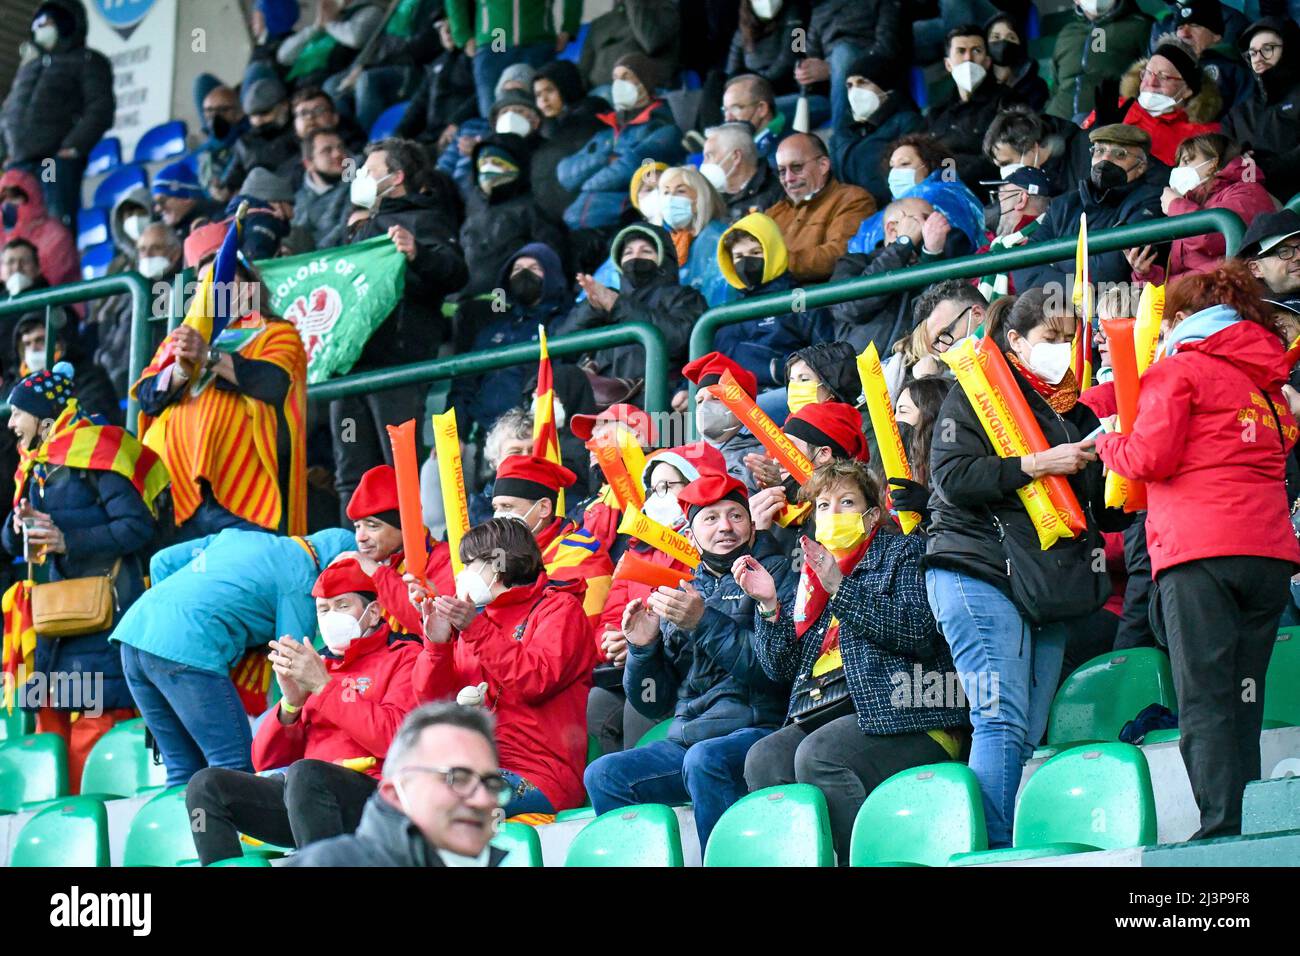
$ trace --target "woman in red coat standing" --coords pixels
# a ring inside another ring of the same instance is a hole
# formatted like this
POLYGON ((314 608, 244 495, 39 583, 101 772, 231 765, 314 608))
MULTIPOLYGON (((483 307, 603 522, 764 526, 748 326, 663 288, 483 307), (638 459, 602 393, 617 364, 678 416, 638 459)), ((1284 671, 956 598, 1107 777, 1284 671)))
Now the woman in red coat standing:
POLYGON ((1137 416, 1131 433, 1100 435, 1095 448, 1107 468, 1148 485, 1147 539, 1179 705, 1180 747, 1202 818, 1196 838, 1240 833, 1244 785, 1260 776, 1260 748, 1266 670, 1292 575, 1300 564, 1300 548, 1291 529, 1285 486, 1285 460, 1299 433, 1281 389, 1290 368, 1281 338, 1244 264, 1228 262, 1211 272, 1185 276, 1170 287, 1164 307, 1168 331, 1159 360, 1143 376, 1137 416))
POLYGON ((429 596, 413 583, 410 595, 424 619, 424 649, 414 664, 412 679, 416 703, 450 699, 479 704, 495 713, 497 742, 502 770, 514 789, 507 814, 552 813, 581 805, 585 796, 582 781, 587 747, 586 710, 594 658, 590 626, 580 600, 568 586, 553 586, 545 572, 541 553, 526 523, 513 517, 494 518, 468 531, 459 544, 464 568, 457 576, 455 596, 429 596))

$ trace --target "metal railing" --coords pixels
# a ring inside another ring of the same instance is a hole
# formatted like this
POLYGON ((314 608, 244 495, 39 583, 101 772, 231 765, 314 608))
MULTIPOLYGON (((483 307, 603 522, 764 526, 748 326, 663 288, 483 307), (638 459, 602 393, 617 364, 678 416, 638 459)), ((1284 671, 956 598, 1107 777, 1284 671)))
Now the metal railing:
MULTIPOLYGON (((44 310, 46 323, 46 348, 47 368, 53 365, 56 337, 65 324, 61 307, 90 302, 122 294, 128 294, 132 300, 132 316, 129 379, 132 383, 139 377, 151 355, 149 329, 152 289, 151 283, 136 272, 126 272, 103 277, 27 292, 0 303, 0 317, 23 314, 44 310)), ((127 405, 127 427, 134 431, 139 405, 132 398, 127 405)), ((0 407, 0 414, 8 415, 7 392, 0 407)), ((89 315, 82 321, 91 321, 89 315)))

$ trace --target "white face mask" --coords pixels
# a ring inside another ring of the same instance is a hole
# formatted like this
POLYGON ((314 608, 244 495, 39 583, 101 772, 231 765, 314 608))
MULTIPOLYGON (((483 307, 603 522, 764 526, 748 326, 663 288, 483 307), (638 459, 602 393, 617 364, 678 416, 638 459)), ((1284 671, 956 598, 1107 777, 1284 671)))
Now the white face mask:
POLYGON ((875 91, 864 87, 853 87, 848 90, 847 97, 855 121, 864 122, 877 112, 881 104, 881 99, 875 91))
POLYGON ((1071 366, 1073 350, 1072 342, 1054 343, 1040 342, 1032 345, 1027 366, 1049 385, 1059 384, 1071 366))
POLYGON ((392 173, 376 181, 369 172, 363 169, 359 171, 350 186, 350 200, 352 204, 367 210, 374 210, 380 198, 379 184, 390 178, 392 173))
POLYGON ((656 190, 640 194, 639 207, 641 213, 646 220, 656 225, 662 225, 662 195, 656 190))
POLYGON ((1020 169, 1025 168, 1023 164, 1018 162, 999 166, 999 177, 1004 180, 1009 176, 1020 169))
MULTIPOLYGON (((318 616, 318 627, 328 649, 335 655, 342 655, 351 643, 361 637, 362 631, 359 619, 344 611, 332 610, 318 616)), ((362 617, 369 611, 368 606, 362 617)))
POLYGON ((532 126, 524 116, 514 111, 507 111, 499 114, 495 126, 495 132, 499 134, 513 134, 526 138, 532 131, 532 126))
POLYGON ((623 79, 613 80, 611 87, 611 97, 612 103, 616 110, 624 110, 631 109, 640 98, 640 90, 636 83, 623 79))
POLYGON ((149 218, 146 216, 139 215, 127 217, 123 222, 123 232, 134 242, 138 240, 144 229, 149 223, 149 218))
POLYGON ((670 494, 660 495, 656 493, 649 493, 646 498, 642 509, 644 514, 651 519, 669 528, 673 528, 685 518, 680 505, 674 496, 670 494))
POLYGON ((154 279, 162 277, 169 271, 171 263, 169 258, 164 256, 142 257, 138 263, 138 270, 145 278, 154 279))
MULTIPOLYGON (((566 422, 567 418, 566 412, 562 402, 558 397, 552 396, 552 402, 553 412, 555 423, 557 430, 562 430, 566 422)), ((538 412, 538 397, 534 396, 531 403, 531 408, 534 419, 536 419, 538 412)))
POLYGON ((24 273, 16 272, 9 276, 5 283, 7 290, 11 296, 16 296, 30 288, 33 284, 33 280, 24 273))
POLYGON ((47 24, 36 28, 32 31, 34 43, 46 52, 51 51, 57 45, 59 38, 59 33, 57 27, 51 24, 47 24))
POLYGON ((1178 105, 1178 101, 1168 95, 1154 91, 1141 91, 1138 97, 1138 101, 1141 107, 1153 116, 1159 116, 1168 113, 1178 105))
POLYGON ((699 167, 699 171, 718 193, 723 194, 727 192, 727 173, 720 164, 712 163, 704 163, 699 167))
POLYGON ((775 17, 782 7, 782 0, 751 0, 751 7, 756 17, 763 20, 769 20, 775 17))
POLYGON ((982 82, 986 75, 986 71, 983 66, 971 60, 967 60, 956 65, 952 71, 952 76, 959 90, 968 93, 972 91, 982 82))
MULTIPOLYGON (((456 577, 455 582, 457 595, 469 601, 479 608, 487 606, 492 600, 491 585, 482 578, 479 573, 469 568, 464 568, 456 577)), ((496 576, 494 572, 494 581, 496 576)))
POLYGON ((29 373, 39 372, 44 370, 46 366, 46 356, 44 348, 28 348, 24 354, 24 362, 29 373))
POLYGON ((1088 15, 1094 17, 1106 14, 1112 10, 1119 0, 1079 0, 1079 7, 1088 15))
POLYGON ((1183 197, 1202 183, 1203 177, 1196 171, 1208 164, 1208 160, 1194 166, 1179 166, 1171 170, 1169 180, 1170 188, 1183 197))

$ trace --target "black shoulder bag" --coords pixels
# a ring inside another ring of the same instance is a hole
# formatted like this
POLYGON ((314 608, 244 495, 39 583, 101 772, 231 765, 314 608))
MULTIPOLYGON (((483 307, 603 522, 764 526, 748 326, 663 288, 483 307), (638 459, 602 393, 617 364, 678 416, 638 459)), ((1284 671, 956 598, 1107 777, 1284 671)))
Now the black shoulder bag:
POLYGON ((1109 597, 1112 589, 1109 575, 1105 569, 1103 540, 1091 520, 1091 508, 1087 507, 1088 525, 1082 534, 1074 538, 1061 540, 1046 550, 1042 549, 1032 522, 1027 523, 1028 535, 1015 524, 1005 525, 990 511, 1003 551, 1013 601, 1033 624, 1042 625, 1083 617, 1101 608, 1109 597))

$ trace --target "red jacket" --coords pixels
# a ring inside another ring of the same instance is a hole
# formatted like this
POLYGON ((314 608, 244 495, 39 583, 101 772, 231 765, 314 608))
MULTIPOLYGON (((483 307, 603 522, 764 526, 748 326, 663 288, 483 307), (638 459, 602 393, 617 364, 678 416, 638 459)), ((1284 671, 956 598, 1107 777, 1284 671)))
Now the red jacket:
POLYGON ((557 811, 581 805, 585 794, 582 781, 587 747, 586 713, 593 659, 590 629, 579 600, 571 591, 553 586, 544 573, 533 585, 511 588, 478 614, 469 628, 449 643, 424 642, 424 650, 416 659, 411 679, 415 703, 454 699, 463 687, 488 682, 488 706, 497 716, 496 735, 501 766, 522 776, 540 789, 557 811))
POLYGON ((23 238, 35 245, 38 251, 41 273, 51 286, 77 281, 80 277, 79 260, 74 239, 69 229, 48 214, 40 184, 31 173, 20 169, 8 169, 0 177, 0 190, 12 187, 20 189, 27 197, 27 202, 19 206, 17 222, 13 228, 6 230, 0 224, 0 246, 15 238, 23 238))
MULTIPOLYGON (((423 626, 419 611, 410 601, 408 587, 402 579, 405 570, 404 553, 400 551, 390 556, 388 560, 382 563, 371 577, 376 586, 377 598, 389 626, 397 633, 418 635, 422 633, 423 626)), ((428 558, 426 574, 437 594, 454 595, 455 591, 449 545, 445 542, 437 542, 433 546, 428 558)))
POLYGON ((1184 342, 1173 356, 1159 359, 1142 377, 1137 419, 1130 435, 1104 434, 1097 439, 1098 454, 1105 465, 1125 476, 1147 482, 1148 506, 1146 530, 1154 577, 1170 566, 1204 558, 1239 555, 1272 557, 1300 564, 1300 549, 1291 528, 1285 482, 1285 457, 1300 433, 1279 388, 1289 372, 1278 337, 1250 321, 1238 320, 1201 340, 1184 342), (1274 410, 1284 435, 1279 436, 1274 410))
POLYGON ((325 657, 325 665, 332 678, 322 690, 308 697, 296 722, 286 725, 279 722, 280 706, 264 718, 252 745, 253 766, 259 771, 288 765, 299 759, 315 759, 330 762, 370 757, 375 761, 364 773, 379 779, 389 744, 412 705, 411 690, 412 667, 419 657, 420 643, 410 639, 390 641, 390 629, 382 624, 374 633, 352 642, 341 659, 325 657))
POLYGON ((589 623, 589 630, 594 627, 604 606, 611 582, 613 563, 607 547, 595 533, 574 525, 569 519, 558 517, 535 535, 544 562, 547 575, 557 583, 564 582, 581 601, 589 623))
MULTIPOLYGON (((1150 154, 1168 167, 1175 165, 1175 154, 1178 146, 1187 138, 1205 133, 1221 132, 1220 122, 1195 122, 1190 119, 1187 110, 1180 108, 1156 117, 1150 114, 1134 99, 1121 122, 1145 130, 1151 138, 1150 154)), ((1095 111, 1085 119, 1082 127, 1089 130, 1095 123, 1095 111)), ((1120 105, 1125 101, 1121 96, 1120 105)))

